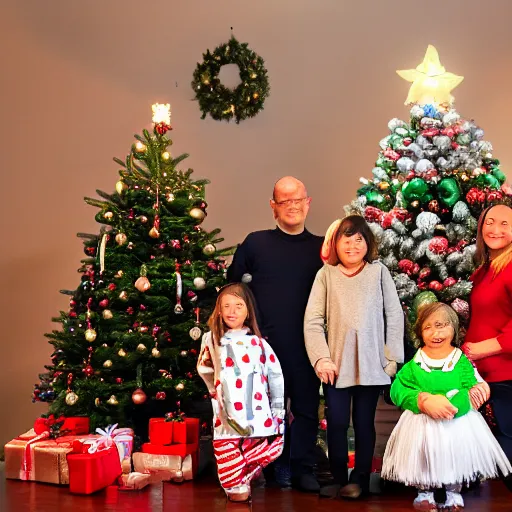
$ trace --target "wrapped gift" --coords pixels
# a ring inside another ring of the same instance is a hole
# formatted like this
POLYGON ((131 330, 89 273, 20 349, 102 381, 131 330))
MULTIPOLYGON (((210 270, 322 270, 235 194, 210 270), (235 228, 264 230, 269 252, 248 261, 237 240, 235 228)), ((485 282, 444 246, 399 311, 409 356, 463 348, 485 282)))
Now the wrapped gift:
POLYGON ((151 443, 163 445, 167 445, 172 444, 173 440, 173 426, 175 422, 171 421, 167 421, 163 418, 151 418, 149 421, 149 438, 151 443))
POLYGON ((133 447, 133 430, 129 428, 117 428, 117 424, 115 424, 107 427, 106 429, 96 428, 96 433, 100 436, 98 440, 91 440, 86 442, 86 444, 97 444, 100 449, 107 448, 115 444, 118 450, 119 456, 121 462, 128 458, 129 459, 131 455, 133 447))
POLYGON ((172 431, 173 444, 192 444, 199 443, 199 418, 185 418, 184 421, 174 421, 173 432, 172 431))
POLYGON ((135 471, 140 473, 151 474, 154 479, 165 481, 181 482, 185 480, 192 480, 194 475, 192 455, 186 455, 184 458, 179 455, 151 454, 151 453, 138 452, 133 454, 132 458, 135 471))
POLYGON ((65 485, 69 483, 69 471, 66 456, 73 448, 73 443, 79 440, 83 441, 97 437, 93 435, 73 436, 64 436, 54 439, 49 438, 49 431, 38 435, 32 430, 5 444, 5 478, 27 480, 65 485))
POLYGON ((100 439, 90 440, 78 445, 75 443, 72 453, 67 453, 67 461, 69 469, 69 478, 70 492, 80 494, 91 494, 117 482, 122 473, 118 450, 115 444, 107 446, 100 439))
POLYGON ((46 431, 51 432, 52 427, 56 424, 61 424, 58 429, 63 435, 81 435, 88 434, 90 430, 90 421, 88 417, 65 417, 55 418, 52 414, 47 417, 43 417, 36 419, 34 426, 34 430, 37 435, 41 434, 46 431))
POLYGON ((139 490, 143 488, 152 482, 152 476, 148 473, 131 472, 131 473, 121 475, 119 479, 119 490, 123 491, 128 490, 139 490))
POLYGON ((143 443, 141 452, 154 455, 177 456, 181 457, 184 461, 187 456, 190 457, 191 468, 190 468, 191 472, 187 474, 187 478, 183 479, 188 480, 196 476, 198 467, 198 461, 199 445, 198 443, 188 444, 175 444, 166 446, 156 445, 152 443, 143 443))

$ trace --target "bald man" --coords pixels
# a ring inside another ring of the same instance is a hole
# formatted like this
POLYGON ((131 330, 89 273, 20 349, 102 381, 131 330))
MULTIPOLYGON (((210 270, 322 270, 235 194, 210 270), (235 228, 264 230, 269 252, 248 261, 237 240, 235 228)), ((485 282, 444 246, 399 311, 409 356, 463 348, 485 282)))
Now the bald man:
MULTIPOLYGON (((319 382, 310 363, 305 349, 303 329, 303 319, 310 291, 316 274, 322 265, 320 254, 323 238, 312 234, 304 227, 311 201, 303 183, 294 177, 288 176, 279 180, 275 185, 270 204, 277 227, 272 230, 252 232, 238 248, 228 271, 228 281, 247 281, 257 299, 259 327, 279 358, 284 374, 286 394, 289 398, 293 422, 286 437, 284 454, 275 464, 275 482, 282 487, 290 486, 290 472, 292 486, 306 492, 319 492, 319 486, 313 472, 318 424, 319 382)), ((270 475, 266 472, 267 481, 270 475)))

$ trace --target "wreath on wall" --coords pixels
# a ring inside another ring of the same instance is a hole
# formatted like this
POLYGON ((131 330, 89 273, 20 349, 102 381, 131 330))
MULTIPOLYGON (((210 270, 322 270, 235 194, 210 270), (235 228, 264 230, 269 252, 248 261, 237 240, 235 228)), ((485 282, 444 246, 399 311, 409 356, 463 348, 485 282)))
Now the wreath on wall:
POLYGON ((266 70, 263 59, 248 47, 248 43, 240 43, 232 36, 228 42, 219 46, 211 53, 209 49, 203 55, 203 61, 197 64, 193 77, 192 86, 202 114, 202 120, 209 114, 215 120, 228 122, 234 118, 236 123, 254 116, 263 109, 265 99, 269 96, 270 88, 266 70), (234 64, 238 66, 241 82, 234 90, 223 85, 218 77, 221 67, 227 64, 234 64))

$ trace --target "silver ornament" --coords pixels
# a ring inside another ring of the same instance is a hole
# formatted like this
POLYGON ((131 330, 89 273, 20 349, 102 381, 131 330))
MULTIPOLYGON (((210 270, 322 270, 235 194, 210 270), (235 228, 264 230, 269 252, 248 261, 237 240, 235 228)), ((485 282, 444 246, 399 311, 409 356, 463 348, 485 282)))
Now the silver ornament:
POLYGON ((189 334, 191 338, 195 341, 196 341, 201 337, 202 333, 201 329, 199 327, 195 326, 194 327, 190 329, 189 334))
POLYGON ((203 290, 206 286, 206 282, 204 278, 200 277, 196 277, 193 281, 194 287, 198 290, 203 290))
POLYGON ((216 248, 212 243, 208 244, 203 248, 203 254, 210 256, 214 254, 216 250, 216 248))
POLYGON ((241 281, 246 284, 247 284, 251 282, 252 280, 252 275, 248 273, 244 273, 241 279, 241 281))

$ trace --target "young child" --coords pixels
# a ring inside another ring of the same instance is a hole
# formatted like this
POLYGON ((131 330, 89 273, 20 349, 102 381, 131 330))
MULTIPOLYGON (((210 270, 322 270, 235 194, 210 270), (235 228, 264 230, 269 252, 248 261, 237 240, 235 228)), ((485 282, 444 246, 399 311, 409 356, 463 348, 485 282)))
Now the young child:
POLYGON ((204 335, 197 367, 199 374, 206 383, 212 400, 214 429, 214 453, 217 461, 219 481, 231 501, 246 501, 251 497, 250 481, 259 475, 263 468, 278 457, 282 453, 285 411, 284 398, 284 382, 280 364, 268 343, 262 338, 256 321, 254 299, 251 291, 243 283, 226 285, 219 293, 214 311, 209 320, 210 331, 204 335))
POLYGON ((323 383, 327 409, 328 456, 334 483, 321 489, 320 496, 329 497, 358 498, 363 493, 368 493, 372 462, 376 438, 374 421, 377 404, 382 388, 390 383, 390 377, 396 373, 397 362, 402 362, 404 354, 403 339, 404 320, 401 306, 393 280, 387 268, 376 260, 377 253, 374 235, 362 216, 353 215, 333 223, 326 234, 322 254, 325 264, 317 273, 308 302, 304 322, 306 348, 312 365, 323 383), (355 466, 348 480, 348 449, 347 432, 350 422, 351 405, 355 439, 355 466))
POLYGON ((481 379, 473 366, 458 347, 458 316, 452 308, 443 303, 436 302, 420 308, 415 329, 420 347, 413 359, 399 371, 391 387, 391 398, 396 405, 405 409, 390 437, 384 454, 382 478, 401 482, 418 488, 418 495, 414 502, 414 507, 422 510, 434 510, 438 507, 454 510, 460 509, 465 505, 460 492, 462 484, 471 482, 479 477, 490 478, 497 476, 497 466, 505 476, 512 470, 507 458, 482 417, 476 410, 489 398, 489 387, 481 379), (446 488, 446 502, 436 504, 433 489, 446 488))

